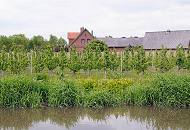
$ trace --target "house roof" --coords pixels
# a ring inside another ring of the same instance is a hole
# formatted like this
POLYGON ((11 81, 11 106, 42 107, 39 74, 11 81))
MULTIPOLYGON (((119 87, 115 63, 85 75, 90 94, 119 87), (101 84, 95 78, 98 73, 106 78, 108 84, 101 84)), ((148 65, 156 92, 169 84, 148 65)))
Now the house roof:
POLYGON ((97 39, 102 41, 106 43, 108 46, 108 47, 112 47, 115 48, 113 47, 117 48, 121 47, 124 48, 122 47, 133 46, 137 46, 142 45, 143 41, 143 39, 141 36, 140 38, 138 37, 122 38, 115 38, 108 37, 104 38, 97 38, 97 39))
POLYGON ((77 36, 81 33, 79 32, 68 32, 67 37, 69 39, 73 39, 77 38, 77 36))
POLYGON ((180 43, 184 48, 188 48, 190 43, 190 30, 178 30, 176 31, 168 31, 152 32, 146 32, 145 37, 143 39, 143 43, 144 49, 161 49, 163 45, 166 48, 171 49, 175 49, 180 43))
POLYGON ((84 30, 83 30, 77 35, 78 36, 74 38, 74 40, 67 46, 69 47, 74 43, 75 43, 76 40, 86 31, 94 37, 85 27, 84 30))

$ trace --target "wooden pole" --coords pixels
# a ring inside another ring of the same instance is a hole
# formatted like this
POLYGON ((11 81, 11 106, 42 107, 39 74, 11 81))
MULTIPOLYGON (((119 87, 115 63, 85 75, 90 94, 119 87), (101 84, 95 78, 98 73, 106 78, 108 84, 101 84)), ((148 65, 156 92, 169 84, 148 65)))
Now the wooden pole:
POLYGON ((121 62, 121 63, 120 67, 121 66, 120 70, 121 68, 121 73, 122 75, 123 67, 123 52, 121 52, 121 60, 120 58, 121 62))
POLYGON ((30 54, 30 68, 31 76, 33 72, 32 68, 33 66, 32 62, 33 58, 32 60, 32 55, 33 51, 31 51, 30 54))

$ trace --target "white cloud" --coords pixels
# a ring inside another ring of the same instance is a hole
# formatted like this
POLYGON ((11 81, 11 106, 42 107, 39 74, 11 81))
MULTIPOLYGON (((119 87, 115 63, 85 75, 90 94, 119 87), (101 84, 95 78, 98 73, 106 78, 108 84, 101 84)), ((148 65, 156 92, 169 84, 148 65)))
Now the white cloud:
POLYGON ((148 0, 84 0, 20 0, 0 0, 0 34, 8 35, 18 33, 24 33, 29 36, 40 34, 47 37, 49 34, 53 34, 66 37, 66 33, 69 31, 79 31, 80 26, 85 26, 90 30, 94 30, 95 36, 100 36, 111 35, 115 37, 127 36, 131 36, 138 35, 143 36, 146 31, 151 31, 171 29, 171 30, 182 29, 190 29, 190 3, 186 0, 160 0, 158 1, 148 0))

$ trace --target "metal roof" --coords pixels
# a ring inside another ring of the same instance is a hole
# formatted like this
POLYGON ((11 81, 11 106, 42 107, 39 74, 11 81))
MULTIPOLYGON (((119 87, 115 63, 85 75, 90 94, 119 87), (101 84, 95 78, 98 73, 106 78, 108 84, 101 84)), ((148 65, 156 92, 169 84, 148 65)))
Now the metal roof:
POLYGON ((115 38, 108 37, 104 38, 97 38, 97 39, 102 41, 106 43, 108 46, 109 47, 117 48, 117 47, 119 48, 120 47, 135 46, 142 45, 143 41, 143 38, 134 37, 126 38, 115 38))
POLYGON ((143 43, 144 49, 161 49, 162 47, 163 46, 168 49, 175 49, 180 43, 184 48, 188 48, 189 47, 190 39, 190 30, 181 30, 173 31, 167 30, 169 31, 152 32, 146 32, 145 37, 143 39, 143 43))

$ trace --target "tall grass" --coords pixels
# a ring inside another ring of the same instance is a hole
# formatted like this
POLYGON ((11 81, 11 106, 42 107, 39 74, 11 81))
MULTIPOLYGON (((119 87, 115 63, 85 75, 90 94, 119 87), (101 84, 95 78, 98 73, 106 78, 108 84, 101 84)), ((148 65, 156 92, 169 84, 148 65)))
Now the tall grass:
POLYGON ((124 105, 140 105, 144 106, 148 105, 153 106, 161 106, 184 107, 190 107, 190 76, 186 75, 162 74, 154 75, 147 76, 136 81, 134 80, 118 78, 120 79, 92 79, 62 80, 58 78, 54 77, 41 76, 37 75, 32 77, 33 76, 13 76, 0 79, 0 107, 40 107, 45 105, 52 107, 76 107, 74 106, 83 107, 104 107, 124 105))

